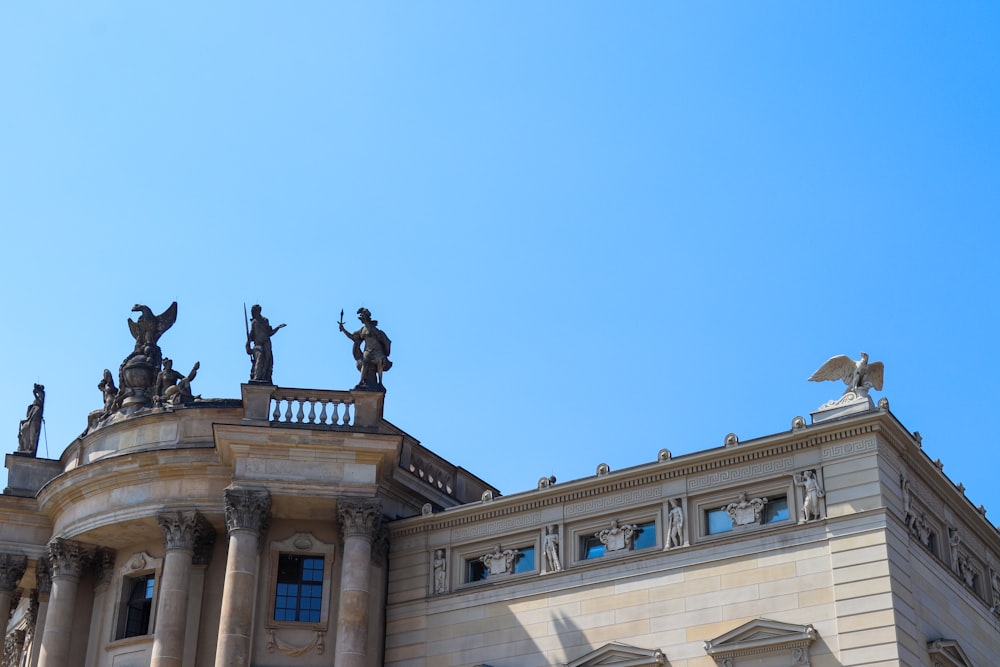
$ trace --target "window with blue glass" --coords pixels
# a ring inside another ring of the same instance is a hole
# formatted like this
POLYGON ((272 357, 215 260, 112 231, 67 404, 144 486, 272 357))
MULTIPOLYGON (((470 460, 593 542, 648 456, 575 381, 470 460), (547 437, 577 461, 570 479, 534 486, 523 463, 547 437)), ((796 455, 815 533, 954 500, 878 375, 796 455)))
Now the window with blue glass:
POLYGON ((324 558, 320 556, 307 556, 295 554, 279 554, 274 615, 274 621, 320 622, 321 618, 324 565, 324 558))
POLYGON ((768 524, 789 520, 788 504, 786 496, 770 497, 768 503, 765 507, 763 519, 763 523, 768 524))
MULTIPOLYGON (((637 525, 630 550, 638 550, 656 546, 656 526, 655 521, 649 521, 637 525)), ((587 560, 602 557, 606 552, 606 547, 596 535, 585 535, 580 537, 580 560, 587 560)))
MULTIPOLYGON (((513 549, 517 554, 514 559, 513 566, 513 571, 508 574, 517 574, 535 571, 535 550, 534 546, 526 546, 513 549)), ((469 559, 465 561, 465 581, 470 583, 487 580, 490 575, 490 569, 485 565, 480 557, 469 559)))

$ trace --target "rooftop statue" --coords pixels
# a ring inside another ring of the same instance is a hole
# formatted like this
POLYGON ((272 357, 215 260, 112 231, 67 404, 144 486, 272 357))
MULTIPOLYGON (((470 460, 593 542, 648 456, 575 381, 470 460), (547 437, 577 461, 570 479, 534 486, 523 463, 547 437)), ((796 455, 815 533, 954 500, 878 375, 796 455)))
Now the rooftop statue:
POLYGON ((251 308, 251 319, 247 324, 247 334, 246 351, 251 357, 252 362, 250 382, 257 384, 272 384, 273 358, 271 339, 280 329, 287 325, 283 323, 272 329, 267 318, 262 315, 260 305, 255 304, 251 308))
POLYGON ((45 396, 44 386, 36 383, 33 388, 34 401, 28 406, 25 419, 20 421, 18 436, 18 452, 35 456, 39 440, 43 415, 45 396))
POLYGON ((154 384, 162 362, 162 353, 158 345, 159 337, 175 323, 177 316, 177 303, 173 302, 164 312, 157 316, 146 305, 136 304, 131 311, 141 313, 136 321, 128 320, 130 332, 135 340, 135 346, 133 352, 127 356, 120 366, 119 375, 119 391, 118 404, 126 408, 148 406, 152 397, 154 384))
POLYGON ((343 311, 341 311, 341 319, 339 323, 339 330, 354 343, 352 351, 360 374, 360 380, 354 390, 375 391, 386 391, 382 381, 384 372, 392 368, 392 363, 388 358, 390 354, 391 342, 384 332, 378 328, 378 321, 371 318, 371 313, 366 307, 358 308, 358 318, 362 323, 362 327, 353 332, 347 331, 343 321, 343 311))
POLYGON ((808 380, 817 382, 831 380, 839 380, 844 382, 847 387, 843 394, 854 393, 861 396, 867 396, 870 388, 881 391, 883 386, 884 366, 882 362, 869 363, 869 357, 867 353, 861 351, 861 360, 854 361, 845 355, 839 355, 831 358, 822 365, 808 380))
POLYGON ((193 395, 191 389, 191 382, 195 379, 197 372, 200 367, 200 362, 195 363, 190 373, 186 376, 173 369, 173 361, 165 357, 163 361, 163 370, 158 374, 155 386, 154 403, 158 405, 178 405, 191 403, 198 397, 193 395))

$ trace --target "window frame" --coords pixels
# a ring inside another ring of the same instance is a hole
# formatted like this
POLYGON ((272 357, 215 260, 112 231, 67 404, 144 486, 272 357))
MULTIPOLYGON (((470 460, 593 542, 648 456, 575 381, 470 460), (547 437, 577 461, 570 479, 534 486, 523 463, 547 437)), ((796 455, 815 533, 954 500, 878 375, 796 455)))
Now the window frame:
POLYGON ((571 536, 569 540, 572 550, 572 566, 597 563, 611 559, 658 552, 663 550, 664 542, 662 505, 650 507, 632 509, 619 514, 597 516, 569 525, 565 531, 571 536), (655 536, 654 543, 649 546, 609 553, 606 551, 601 555, 588 558, 584 557, 583 542, 590 539, 601 530, 610 526, 616 518, 620 524, 633 524, 640 526, 653 525, 655 536))
POLYGON ((328 625, 333 593, 333 567, 337 551, 336 544, 322 542, 312 533, 298 532, 283 540, 271 540, 267 554, 268 589, 265 627, 269 629, 290 628, 312 630, 325 630, 328 625), (280 620, 275 619, 278 586, 279 562, 281 555, 323 558, 322 574, 323 575, 319 621, 280 620))
POLYGON ((123 565, 116 570, 116 590, 114 620, 111 629, 110 643, 152 640, 156 627, 156 616, 162 572, 163 559, 152 557, 148 552, 137 552, 126 559, 123 565), (150 609, 145 633, 129 635, 125 634, 131 595, 137 580, 147 580, 152 577, 153 585, 152 596, 149 600, 150 609))
POLYGON ((725 491, 699 497, 691 500, 695 509, 695 517, 697 521, 697 540, 702 542, 720 540, 763 530, 773 530, 797 524, 801 514, 801 508, 796 505, 798 499, 793 482, 790 480, 785 482, 730 488, 725 491), (709 532, 709 513, 717 511, 737 499, 740 493, 745 493, 748 499, 764 498, 769 501, 763 508, 760 521, 742 526, 733 525, 731 529, 713 533, 709 532), (783 498, 787 504, 787 518, 766 523, 768 503, 783 498))
POLYGON ((541 574, 541 560, 544 556, 541 551, 540 531, 531 532, 524 532, 511 535, 503 535, 491 540, 453 547, 449 556, 449 567, 456 566, 458 583, 451 579, 457 590, 486 585, 497 585, 541 574), (485 554, 493 551, 499 542, 503 550, 514 549, 523 552, 528 549, 533 549, 533 562, 531 568, 521 572, 516 571, 510 574, 471 581, 468 578, 470 563, 475 562, 485 554))

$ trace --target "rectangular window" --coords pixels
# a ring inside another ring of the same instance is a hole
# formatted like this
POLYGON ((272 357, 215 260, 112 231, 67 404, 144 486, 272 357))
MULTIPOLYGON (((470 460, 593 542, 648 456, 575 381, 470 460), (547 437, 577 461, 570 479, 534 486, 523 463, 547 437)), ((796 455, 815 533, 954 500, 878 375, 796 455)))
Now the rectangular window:
MULTIPOLYGON (((513 570, 512 574, 517 574, 535 571, 535 550, 534 546, 524 546, 526 547, 515 548, 517 555, 514 561, 513 570)), ((483 581, 489 578, 490 572, 488 568, 479 557, 465 560, 465 581, 469 583, 483 581)))
POLYGON ((764 512, 763 521, 764 525, 789 520, 788 504, 786 495, 769 498, 764 512))
POLYGON ((322 599, 324 560, 323 556, 306 556, 294 554, 279 554, 274 615, 274 621, 320 622, 322 606, 322 599))
POLYGON ((148 635, 152 608, 152 603, 155 586, 155 577, 153 573, 133 577, 125 579, 123 586, 123 610, 117 639, 148 635))
POLYGON ((706 514, 707 534, 712 535, 732 531, 733 527, 733 522, 731 516, 724 510, 720 509, 706 510, 706 514))
POLYGON ((633 549, 637 550, 651 547, 656 545, 656 526, 654 521, 649 522, 638 525, 638 533, 634 539, 633 545, 633 549))
POLYGON ((596 535, 585 535, 580 538, 580 555, 583 560, 598 558, 605 554, 605 546, 596 535))

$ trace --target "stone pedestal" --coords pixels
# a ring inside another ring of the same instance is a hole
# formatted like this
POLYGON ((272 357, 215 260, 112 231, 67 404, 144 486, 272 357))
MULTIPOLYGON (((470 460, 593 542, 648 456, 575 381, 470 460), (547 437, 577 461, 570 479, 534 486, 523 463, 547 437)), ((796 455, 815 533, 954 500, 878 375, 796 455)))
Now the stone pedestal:
POLYGON ((378 499, 338 499, 338 518, 343 541, 342 566, 339 601, 335 664, 339 667, 364 667, 369 664, 367 653, 372 542, 381 524, 381 506, 378 499))
POLYGON ((252 627, 261 541, 265 535, 270 515, 270 494, 263 490, 229 489, 225 493, 227 530, 229 537, 229 545, 215 664, 228 667, 249 667, 252 627))
POLYGON ((872 399, 866 394, 847 392, 839 399, 830 401, 811 413, 812 423, 815 424, 830 420, 875 410, 875 405, 872 399))
POLYGON ((71 634, 75 625, 74 615, 78 585, 86 554, 82 544, 57 537, 49 543, 48 547, 52 581, 47 614, 42 634, 40 654, 38 663, 39 667, 64 667, 70 663, 71 634))

